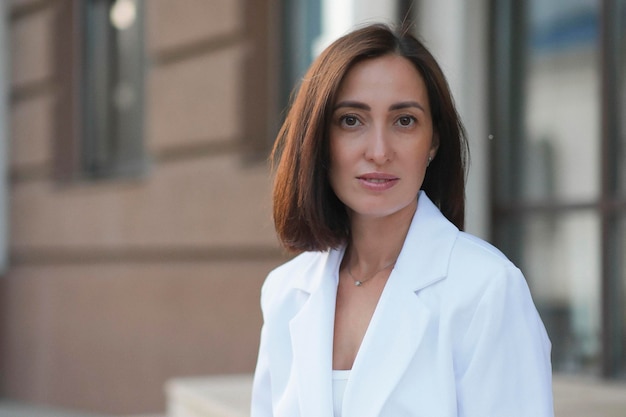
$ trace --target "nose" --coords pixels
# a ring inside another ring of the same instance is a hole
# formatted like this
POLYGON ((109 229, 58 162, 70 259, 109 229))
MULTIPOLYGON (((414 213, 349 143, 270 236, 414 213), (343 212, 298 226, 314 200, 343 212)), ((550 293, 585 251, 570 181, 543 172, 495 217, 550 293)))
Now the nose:
POLYGON ((379 129, 373 129, 366 142, 366 147, 364 155, 366 159, 378 165, 382 165, 389 161, 393 154, 386 132, 382 129, 378 128, 379 129))

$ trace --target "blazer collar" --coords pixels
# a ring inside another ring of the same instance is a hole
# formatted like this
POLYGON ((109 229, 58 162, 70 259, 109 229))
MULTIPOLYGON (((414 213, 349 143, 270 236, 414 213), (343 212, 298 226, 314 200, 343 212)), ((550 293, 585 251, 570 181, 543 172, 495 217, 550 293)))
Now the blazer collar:
MULTIPOLYGON (((350 379, 344 397, 344 415, 377 416, 388 397, 395 387, 418 347, 432 313, 418 298, 416 292, 444 278, 447 272, 448 259, 458 231, 440 212, 423 191, 419 193, 418 207, 410 225, 404 245, 379 301, 354 363, 350 379)), ((296 379, 302 417, 315 417, 332 416, 332 357, 334 318, 339 267, 345 248, 321 254, 312 273, 295 278, 292 286, 308 294, 308 298, 289 324, 293 351, 293 375, 296 379)))
POLYGON ((325 252, 321 252, 311 253, 315 258, 312 269, 307 268, 306 272, 293 277, 290 286, 307 294, 313 294, 319 291, 327 289, 326 286, 334 287, 335 291, 338 281, 338 277, 339 267, 345 251, 345 247, 338 248, 325 252))
POLYGON ((445 277, 447 273, 449 256, 459 231, 440 211, 428 197, 424 191, 420 191, 417 208, 408 231, 406 239, 393 271, 402 278, 398 284, 405 285, 415 292, 445 277))

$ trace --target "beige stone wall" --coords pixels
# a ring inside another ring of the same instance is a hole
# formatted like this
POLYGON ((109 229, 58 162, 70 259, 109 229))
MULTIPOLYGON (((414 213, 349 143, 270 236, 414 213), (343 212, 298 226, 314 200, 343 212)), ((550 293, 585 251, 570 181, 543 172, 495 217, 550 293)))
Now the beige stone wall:
POLYGON ((62 0, 12 0, 11 19, 12 96, 10 158, 11 179, 11 266, 8 275, 0 280, 0 394, 13 399, 108 413, 141 413, 164 411, 164 382, 171 377, 253 371, 260 320, 258 300, 260 286, 267 272, 284 259, 275 239, 270 217, 269 176, 266 164, 245 162, 241 147, 246 118, 241 105, 246 100, 244 62, 249 41, 244 32, 244 0, 146 0, 147 75, 146 142, 152 164, 144 178, 60 184, 51 175, 55 149, 54 109, 64 104, 57 95, 53 48, 55 34, 54 17, 62 0))
POLYGON ((164 410, 164 381, 175 376, 192 376, 252 371, 259 324, 257 302, 262 276, 275 262, 262 260, 241 262, 227 259, 223 261, 139 262, 130 261, 122 262, 17 266, 4 284, 3 308, 5 315, 3 354, 6 359, 3 367, 4 393, 7 397, 86 410, 114 413, 135 413, 164 410))

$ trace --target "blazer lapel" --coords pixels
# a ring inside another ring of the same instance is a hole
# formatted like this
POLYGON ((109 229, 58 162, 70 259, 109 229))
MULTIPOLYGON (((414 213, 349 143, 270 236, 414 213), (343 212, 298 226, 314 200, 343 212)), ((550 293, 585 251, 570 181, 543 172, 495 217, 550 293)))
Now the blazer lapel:
POLYGON ((331 250, 321 262, 316 272, 302 280, 298 288, 309 296, 299 312, 289 323, 293 354, 293 375, 296 381, 301 413, 302 417, 331 417, 333 413, 332 384, 332 354, 334 319, 339 265, 344 251, 331 250))
MULTIPOLYGON (((364 417, 380 415, 381 409, 399 381, 419 346, 430 318, 429 310, 419 303, 415 294, 396 285, 391 285, 385 289, 362 344, 354 364, 344 398, 344 415, 364 417)), ((389 280, 398 278, 397 274, 389 280)))
POLYGON ((422 191, 419 198, 418 208, 410 226, 404 245, 379 301, 355 361, 345 393, 343 415, 364 417, 369 416, 378 416, 382 408, 396 386, 416 352, 433 314, 425 304, 420 302, 418 295, 419 291, 445 278, 447 271, 448 258, 458 232, 456 228, 444 218, 422 191))

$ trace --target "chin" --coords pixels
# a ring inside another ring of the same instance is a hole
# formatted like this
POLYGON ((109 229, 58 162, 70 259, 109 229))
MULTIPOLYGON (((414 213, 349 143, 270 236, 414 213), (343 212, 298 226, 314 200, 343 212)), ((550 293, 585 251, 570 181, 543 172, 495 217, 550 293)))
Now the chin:
POLYGON ((390 207, 364 207, 350 210, 353 215, 357 215, 362 217, 371 218, 381 218, 388 217, 404 212, 408 210, 413 210, 415 206, 410 204, 405 205, 390 207))

